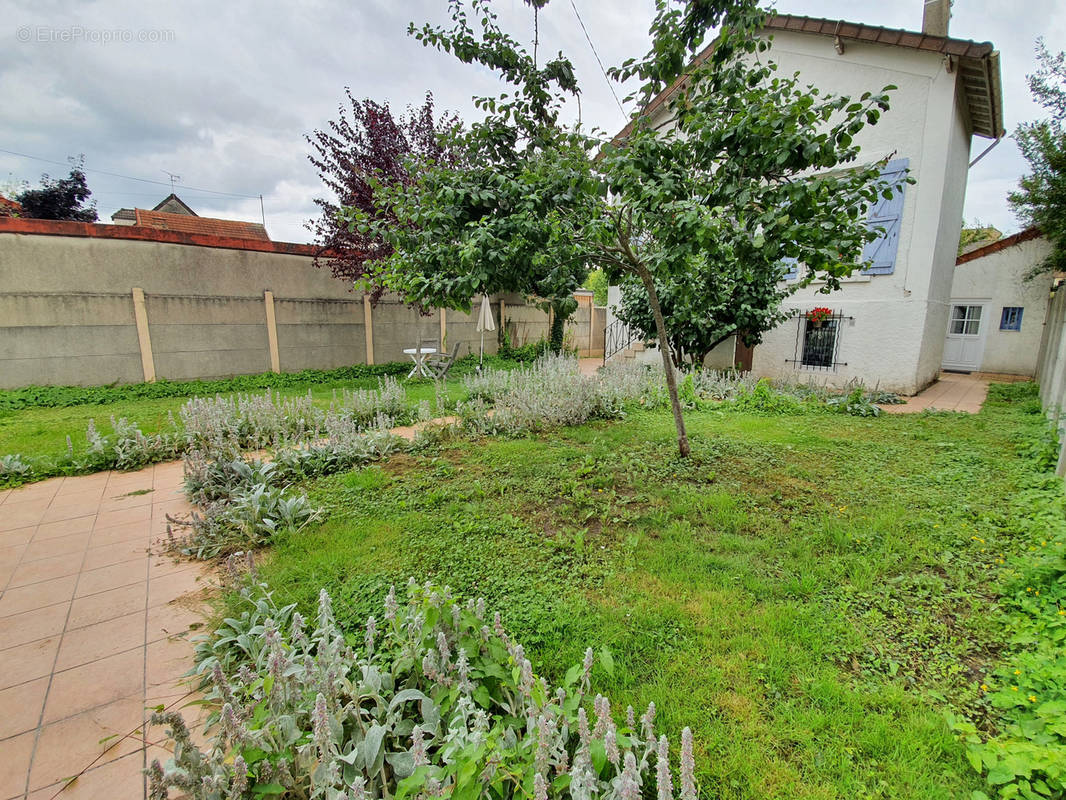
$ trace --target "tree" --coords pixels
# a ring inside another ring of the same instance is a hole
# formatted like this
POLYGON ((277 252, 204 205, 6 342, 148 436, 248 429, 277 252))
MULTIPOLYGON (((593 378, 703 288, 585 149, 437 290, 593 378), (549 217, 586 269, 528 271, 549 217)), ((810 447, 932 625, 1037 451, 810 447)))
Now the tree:
POLYGON ((879 234, 866 226, 867 206, 892 189, 879 184, 880 164, 858 164, 854 136, 889 106, 886 91, 854 101, 800 85, 798 76, 778 77, 775 65, 764 60, 770 44, 757 36, 765 16, 753 0, 658 0, 650 53, 614 72, 618 78, 640 77, 645 102, 684 73, 683 85, 668 102, 676 127, 659 132, 640 114, 624 139, 604 146, 578 129, 560 126, 552 86, 577 94, 571 67, 562 55, 539 71, 512 39, 499 31, 485 0, 470 3, 480 16, 479 37, 469 25, 464 5, 453 5, 454 28, 450 32, 423 30, 421 35, 462 59, 496 69, 517 91, 512 95, 478 101, 487 114, 465 140, 481 155, 492 155, 459 180, 436 169, 422 174, 418 183, 388 197, 400 220, 394 257, 380 267, 404 290, 422 295, 429 286, 442 298, 467 298, 488 279, 529 262, 551 267, 558 286, 583 279, 588 265, 601 267, 613 282, 629 277, 644 289, 663 361, 682 457, 690 451, 678 394, 668 326, 658 292, 661 286, 689 287, 694 308, 710 309, 697 287, 712 286, 726 295, 760 305, 749 316, 754 324, 770 323, 785 289, 779 287, 787 258, 809 267, 799 286, 820 277, 827 292, 839 287, 840 279, 863 265, 862 248, 879 234), (721 28, 710 56, 686 69, 711 26, 721 28))
MULTIPOLYGON (((499 29, 486 1, 475 0, 472 5, 481 18, 480 35, 471 28, 463 4, 453 5, 454 27, 449 30, 428 26, 410 31, 428 46, 451 52, 463 62, 480 64, 492 70, 517 89, 512 96, 476 100, 487 116, 468 130, 449 135, 449 147, 460 153, 460 166, 421 163, 416 184, 384 186, 374 199, 382 204, 374 215, 349 208, 354 231, 389 242, 396 255, 378 258, 372 280, 394 290, 413 303, 469 310, 472 298, 480 293, 517 292, 540 299, 552 318, 550 340, 553 351, 561 350, 565 322, 578 307, 572 293, 582 285, 588 269, 581 249, 566 237, 561 212, 583 204, 591 213, 594 187, 585 140, 557 126, 562 95, 578 92, 571 63, 561 55, 541 65, 518 42, 499 29)), ((544 2, 534 0, 534 13, 544 2)))
MULTIPOLYGON (((458 116, 446 114, 435 118, 432 94, 427 93, 424 106, 395 119, 388 104, 380 104, 368 99, 356 100, 346 86, 347 110, 343 104, 338 108, 338 119, 330 121, 326 131, 318 130, 305 138, 315 151, 308 158, 319 171, 320 177, 336 199, 315 198, 322 215, 307 224, 319 248, 314 258, 314 266, 329 268, 337 279, 354 282, 368 277, 363 265, 369 260, 387 258, 392 252, 388 242, 352 229, 341 219, 342 208, 357 208, 371 215, 382 213, 381 222, 388 226, 396 221, 374 203, 374 192, 379 185, 406 184, 412 181, 408 159, 454 164, 454 159, 446 149, 446 134, 459 127, 458 116)), ((383 287, 372 287, 376 300, 383 287)))
MULTIPOLYGON (((781 310, 781 302, 795 291, 795 285, 782 284, 773 277, 781 272, 778 264, 767 265, 773 272, 764 279, 751 280, 744 271, 718 270, 699 262, 678 275, 655 279, 655 289, 664 320, 668 320, 668 335, 672 360, 679 368, 699 367, 716 346, 735 335, 751 348, 761 341, 762 334, 788 318, 781 310)), ((644 285, 631 275, 621 280, 621 300, 617 316, 647 341, 657 337, 654 318, 644 285)))
POLYGON ((26 188, 14 198, 22 207, 22 216, 30 218, 87 222, 93 222, 98 219, 95 201, 85 204, 91 195, 83 168, 84 157, 80 157, 76 160, 70 159, 72 166, 69 177, 55 179, 46 174, 42 175, 40 188, 26 188))
POLYGON ((1031 172, 1020 180, 1019 189, 1008 196, 1014 210, 1027 225, 1038 227, 1053 247, 1048 257, 1028 275, 1066 270, 1066 127, 1066 53, 1051 55, 1043 40, 1037 40, 1038 71, 1027 78, 1034 99, 1050 113, 1047 119, 1020 124, 1013 135, 1022 154, 1028 162, 1031 172))
POLYGON ((606 276, 601 269, 591 270, 585 282, 585 288, 594 291, 594 297, 593 301, 596 306, 605 306, 608 301, 608 292, 609 286, 606 276))
POLYGON ((960 255, 969 250, 989 244, 1002 238, 1003 233, 993 226, 982 224, 979 219, 975 219, 973 223, 969 225, 963 219, 963 226, 960 233, 960 239, 958 251, 960 255))

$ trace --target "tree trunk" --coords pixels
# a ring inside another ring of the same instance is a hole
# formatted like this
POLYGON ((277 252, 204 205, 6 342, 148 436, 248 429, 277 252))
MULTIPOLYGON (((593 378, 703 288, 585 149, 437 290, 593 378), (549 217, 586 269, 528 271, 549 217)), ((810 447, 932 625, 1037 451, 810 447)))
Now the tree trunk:
POLYGON ((681 457, 689 457, 690 448, 677 388, 675 372, 664 319, 652 276, 645 268, 639 266, 636 270, 647 292, 656 326, 659 347, 662 357, 670 399, 678 437, 679 452, 681 457))

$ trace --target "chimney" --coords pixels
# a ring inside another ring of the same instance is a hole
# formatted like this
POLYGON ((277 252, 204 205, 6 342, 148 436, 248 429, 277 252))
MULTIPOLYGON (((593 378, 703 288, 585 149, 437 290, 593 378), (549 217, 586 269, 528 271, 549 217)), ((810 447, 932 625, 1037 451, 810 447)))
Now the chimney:
POLYGON ((948 37, 949 23, 951 13, 951 0, 924 0, 924 10, 922 32, 927 35, 942 37, 948 37))

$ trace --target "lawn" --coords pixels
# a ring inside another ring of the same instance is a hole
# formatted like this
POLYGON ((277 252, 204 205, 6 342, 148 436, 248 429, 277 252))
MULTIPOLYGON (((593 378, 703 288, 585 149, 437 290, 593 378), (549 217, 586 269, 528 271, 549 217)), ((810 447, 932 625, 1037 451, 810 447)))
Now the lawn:
POLYGON ((431 450, 308 483, 311 500, 329 511, 325 523, 283 536, 261 562, 260 575, 283 600, 296 600, 311 614, 320 587, 331 592, 340 621, 354 630, 379 609, 388 586, 413 576, 449 585, 462 597, 485 596, 548 679, 558 681, 589 645, 613 653, 613 672, 597 666, 593 689, 609 696, 616 709, 654 702, 671 741, 686 724, 693 729, 702 795, 725 798, 957 798, 982 785, 944 719, 948 710, 983 719, 987 701, 978 687, 1010 637, 995 614, 1002 561, 1026 548, 1012 524, 1012 498, 1033 468, 1019 446, 1044 429, 1038 404, 992 400, 979 415, 936 414, 858 418, 838 414, 760 415, 713 407, 687 414, 694 457, 680 461, 668 412, 636 411, 620 422, 598 422, 523 439, 446 440, 431 450))
MULTIPOLYGON (((86 446, 86 430, 91 420, 105 434, 109 431, 111 418, 126 418, 137 424, 144 433, 149 434, 170 429, 168 414, 178 418, 178 412, 189 396, 123 399, 115 402, 54 408, 45 407, 10 410, 0 407, 0 455, 19 454, 36 458, 55 459, 66 453, 68 436, 77 451, 86 446)), ((327 408, 336 392, 346 389, 377 389, 381 378, 370 377, 323 382, 272 390, 280 396, 306 395, 310 391, 316 405, 327 408)), ((425 379, 403 380, 409 405, 414 408, 423 400, 434 401, 436 394, 435 382, 425 379)), ((457 363, 445 384, 445 392, 450 402, 463 396, 461 376, 473 370, 475 365, 473 359, 466 359, 461 363, 457 363)), ((485 360, 496 368, 514 367, 517 363, 492 357, 485 360)), ((263 394, 265 388, 243 392, 223 392, 221 396, 240 394, 263 394)))

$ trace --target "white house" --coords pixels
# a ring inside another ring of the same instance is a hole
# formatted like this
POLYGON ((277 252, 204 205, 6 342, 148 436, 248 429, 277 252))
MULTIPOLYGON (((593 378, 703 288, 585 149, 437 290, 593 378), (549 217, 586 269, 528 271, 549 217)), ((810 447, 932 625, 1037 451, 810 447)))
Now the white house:
MULTIPOLYGON (((798 379, 812 377, 840 385, 855 378, 884 389, 912 395, 935 379, 941 367, 973 136, 996 140, 1004 134, 998 53, 991 44, 948 38, 949 0, 927 1, 922 32, 904 31, 841 21, 786 15, 769 18, 764 33, 774 39, 769 55, 786 75, 799 71, 801 80, 834 93, 855 96, 893 84, 890 109, 876 126, 866 126, 855 139, 867 164, 889 159, 888 172, 907 170, 917 182, 871 211, 871 223, 886 228, 887 235, 867 248, 874 267, 849 279, 838 293, 817 294, 817 284, 800 289, 783 304, 796 315, 765 335, 761 344, 745 353, 731 341, 723 343, 707 360, 710 366, 726 367, 739 363, 765 377, 798 379), (816 328, 804 314, 815 307, 830 307, 834 316, 816 328)), ((675 88, 671 86, 649 104, 647 111, 656 127, 670 124, 667 102, 675 88)), ((802 264, 787 277, 797 281, 802 264)), ((617 288, 608 301, 617 304, 617 288)))
POLYGON ((1051 245, 1034 227, 966 253, 958 258, 952 285, 948 328, 942 360, 943 369, 969 372, 974 371, 1033 376, 1036 372, 1054 277, 1048 272, 1026 281, 1027 274, 1050 253, 1051 245))

